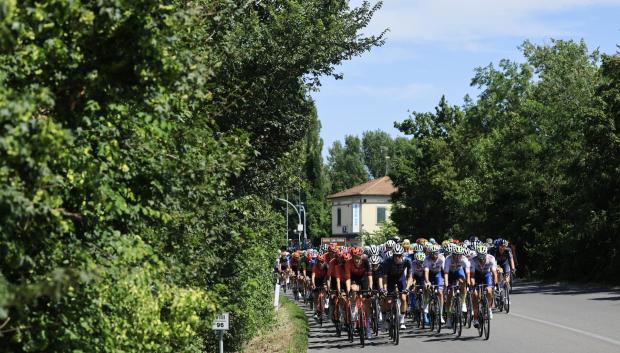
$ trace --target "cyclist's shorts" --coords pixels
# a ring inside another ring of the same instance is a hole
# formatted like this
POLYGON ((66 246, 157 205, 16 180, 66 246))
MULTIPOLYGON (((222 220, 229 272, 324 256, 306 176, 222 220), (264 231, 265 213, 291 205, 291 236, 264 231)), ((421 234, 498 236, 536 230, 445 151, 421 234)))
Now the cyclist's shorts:
POLYGON ((381 289, 379 286, 379 276, 373 276, 373 286, 372 290, 377 290, 377 291, 381 289))
POLYGON ((331 280, 331 284, 330 289, 332 290, 336 290, 340 289, 341 291, 345 291, 346 289, 346 282, 345 280, 341 280, 341 285, 339 289, 337 286, 336 278, 332 276, 331 280))
POLYGON ((429 279, 432 285, 442 286, 444 282, 442 273, 443 272, 439 271, 435 274, 434 275, 429 273, 429 279))
POLYGON ((498 263, 499 266, 502 267, 505 276, 511 272, 509 260, 506 260, 502 263, 498 263))
POLYGON ((351 284, 355 284, 361 287, 361 290, 368 290, 369 285, 368 280, 368 276, 363 276, 359 277, 351 276, 351 284))
POLYGON ((458 267, 460 268, 456 271, 452 271, 448 273, 449 286, 450 285, 452 285, 456 283, 458 279, 464 279, 466 278, 465 273, 462 267, 458 267))
POLYGON ((325 278, 323 277, 315 277, 315 285, 317 288, 322 287, 325 283, 325 278))
POLYGON ((417 285, 421 285, 425 283, 425 281, 424 276, 420 276, 414 275, 414 280, 415 280, 417 285))
POLYGON ((407 284, 405 275, 404 274, 399 278, 401 279, 395 279, 388 276, 387 281, 387 289, 388 293, 392 293, 394 290, 394 286, 397 285, 399 291, 403 291, 405 288, 407 284))
POLYGON ((482 273, 484 272, 477 271, 474 276, 476 285, 482 284, 484 285, 491 286, 492 284, 492 273, 490 272, 482 273))

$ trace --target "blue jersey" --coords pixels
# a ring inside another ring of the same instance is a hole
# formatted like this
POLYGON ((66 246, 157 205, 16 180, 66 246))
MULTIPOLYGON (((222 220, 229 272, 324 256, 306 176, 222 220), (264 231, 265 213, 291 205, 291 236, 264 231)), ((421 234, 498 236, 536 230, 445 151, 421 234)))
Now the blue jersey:
POLYGON ((399 264, 395 263, 394 259, 395 258, 391 257, 384 261, 379 270, 381 276, 385 276, 389 279, 398 280, 404 275, 406 270, 408 275, 411 275, 412 271, 412 265, 411 261, 407 258, 403 256, 403 261, 399 264))

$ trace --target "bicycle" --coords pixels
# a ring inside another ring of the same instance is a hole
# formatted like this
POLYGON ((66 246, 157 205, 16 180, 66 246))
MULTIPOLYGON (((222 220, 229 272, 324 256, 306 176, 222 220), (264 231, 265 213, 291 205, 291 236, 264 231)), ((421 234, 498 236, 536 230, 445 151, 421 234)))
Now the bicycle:
MULTIPOLYGON (((323 325, 323 318, 325 306, 326 296, 326 286, 322 286, 319 288, 315 288, 313 292, 318 290, 318 304, 316 308, 319 324, 321 328, 323 325)), ((314 299, 310 302, 312 303, 311 306, 314 302, 314 299)), ((312 311, 312 306, 311 309, 312 311)))
POLYGON ((443 303, 439 299, 438 293, 441 289, 440 286, 432 285, 430 294, 429 303, 429 317, 430 321, 429 323, 431 332, 437 327, 437 333, 440 333, 442 327, 443 303))
POLYGON ((361 346, 365 347, 366 331, 368 327, 368 322, 364 305, 366 298, 362 295, 373 293, 369 290, 361 290, 356 292, 351 291, 350 296, 351 294, 350 300, 353 300, 353 296, 355 293, 355 305, 351 307, 353 320, 355 323, 355 329, 359 336, 361 346))
POLYGON ((462 320, 463 316, 461 312, 460 291, 460 285, 454 285, 449 289, 452 293, 452 310, 451 317, 453 333, 457 335, 457 338, 461 336, 463 323, 462 320))
POLYGON ((374 291, 373 290, 371 306, 372 315, 371 313, 372 323, 372 332, 374 336, 378 336, 379 334, 379 330, 380 326, 379 323, 381 307, 380 304, 380 296, 378 292, 374 291))
POLYGON ((479 297, 478 304, 478 331, 479 337, 485 336, 485 340, 488 340, 490 336, 490 322, 489 309, 486 292, 487 285, 477 285, 476 288, 478 292, 479 297))
POLYGON ((331 319, 334 324, 336 331, 336 336, 340 338, 342 331, 342 324, 341 320, 342 314, 340 310, 341 305, 340 304, 340 291, 334 290, 329 290, 330 297, 335 296, 334 301, 333 299, 333 304, 330 308, 331 319))
POLYGON ((466 296, 465 300, 467 308, 467 311, 465 315, 465 321, 467 329, 471 328, 473 320, 473 313, 474 315, 473 306, 473 297, 472 295, 473 287, 468 287, 466 290, 466 296))
POLYGON ((390 301, 392 302, 390 312, 388 313, 389 319, 389 334, 391 339, 395 345, 399 345, 400 326, 399 322, 401 313, 400 309, 401 303, 400 295, 409 293, 406 291, 399 291, 397 285, 395 285, 394 291, 388 295, 392 300, 390 301))
POLYGON ((424 315, 423 294, 425 289, 423 285, 416 285, 412 294, 410 291, 410 296, 411 294, 415 295, 415 304, 413 308, 412 307, 413 320, 416 321, 417 327, 423 329, 425 328, 424 319, 424 315))

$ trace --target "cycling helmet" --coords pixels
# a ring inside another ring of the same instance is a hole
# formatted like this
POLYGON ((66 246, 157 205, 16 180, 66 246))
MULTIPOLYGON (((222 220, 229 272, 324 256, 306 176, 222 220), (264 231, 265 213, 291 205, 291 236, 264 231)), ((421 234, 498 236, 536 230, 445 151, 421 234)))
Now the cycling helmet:
POLYGON ((434 246, 433 244, 433 247, 429 249, 429 253, 432 254, 438 254, 441 248, 439 245, 435 244, 434 246))
POLYGON ((495 246, 504 246, 504 240, 503 238, 499 238, 495 240, 494 243, 495 246))
POLYGON ((445 240, 443 241, 442 241, 441 245, 444 247, 448 245, 449 243, 450 245, 450 241, 446 240, 445 240))
POLYGON ((312 256, 311 254, 312 259, 316 259, 318 256, 318 251, 315 249, 312 250, 312 256))
POLYGON ((468 246, 472 243, 468 240, 464 240, 466 241, 463 241, 463 246, 468 247, 470 247, 468 246))
POLYGON ((462 246, 458 245, 456 246, 455 246, 453 250, 453 254, 458 255, 463 255, 465 253, 465 249, 462 246))
POLYGON ((384 253, 386 250, 386 248, 384 244, 380 244, 379 246, 378 244, 378 248, 379 252, 384 253))
POLYGON ((342 258, 344 254, 345 253, 340 250, 336 250, 335 254, 337 258, 342 258))
POLYGON ((402 246, 405 248, 407 248, 411 246, 410 240, 408 239, 404 239, 402 243, 402 246))
POLYGON ((425 260, 425 254, 421 252, 419 252, 415 254, 415 260, 419 262, 421 262, 425 260))
POLYGON ((395 241, 392 239, 388 240, 385 244, 386 249, 387 248, 391 248, 392 249, 397 245, 395 241))
POLYGON ((393 255, 393 251, 388 251, 385 253, 386 257, 387 258, 392 257, 393 255))
POLYGON ((343 256, 343 260, 345 261, 349 261, 353 258, 352 257, 350 253, 345 253, 343 256))
POLYGON ((429 242, 427 242, 424 247, 424 249, 426 252, 430 252, 431 250, 432 249, 433 249, 435 245, 429 242))
POLYGON ((364 254, 369 254, 370 248, 370 246, 366 246, 368 245, 364 246, 363 250, 364 252, 364 254))
POLYGON ((425 238, 421 238, 419 244, 423 246, 429 241, 425 238))
POLYGON ((328 246, 329 248, 328 244, 322 244, 320 248, 323 252, 327 252, 328 250, 328 246))
POLYGON ((378 247, 374 244, 370 246, 369 254, 372 256, 376 256, 379 255, 379 247, 378 247))
POLYGON ((328 246, 328 250, 329 252, 333 252, 337 251, 337 247, 336 243, 330 243, 328 246))
POLYGON ((396 244, 396 245, 393 250, 394 255, 402 255, 404 254, 404 250, 402 246, 400 244, 396 244))
POLYGON ((400 243, 400 239, 401 240, 399 236, 398 235, 394 235, 396 236, 392 237, 392 241, 393 239, 395 243, 400 243))
POLYGON ((312 255, 313 255, 312 251, 307 251, 305 256, 306 260, 310 260, 312 259, 312 255))
POLYGON ((360 247, 353 247, 350 252, 351 255, 354 256, 362 256, 363 254, 363 249, 360 247))
POLYGON ((412 248, 414 252, 422 252, 424 249, 422 245, 417 243, 413 245, 412 248))
POLYGON ((380 264, 381 260, 381 257, 377 255, 374 255, 369 258, 369 263, 372 265, 376 265, 380 264))
POLYGON ((488 252, 488 250, 487 246, 483 245, 478 245, 476 249, 478 256, 486 256, 488 252))
POLYGON ((437 244, 436 240, 434 238, 430 238, 429 241, 431 244, 437 244))
POLYGON ((295 259, 299 259, 301 257, 301 253, 299 251, 295 251, 292 255, 292 258, 295 259))

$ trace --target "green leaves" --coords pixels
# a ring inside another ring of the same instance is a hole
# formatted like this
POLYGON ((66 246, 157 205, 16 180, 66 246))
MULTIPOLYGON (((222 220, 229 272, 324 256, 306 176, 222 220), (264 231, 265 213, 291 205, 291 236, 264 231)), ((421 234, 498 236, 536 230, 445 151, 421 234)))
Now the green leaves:
MULTIPOLYGON (((434 113, 413 113, 412 117, 395 126, 414 137, 409 143, 412 153, 397 160, 392 177, 399 190, 395 200, 397 206, 392 216, 401 232, 440 237, 452 235, 463 238, 473 234, 483 237, 502 237, 510 239, 521 250, 519 261, 525 264, 526 270, 541 276, 556 276, 558 266, 562 275, 575 277, 592 275, 583 268, 598 268, 598 263, 609 263, 608 258, 616 259, 612 237, 618 226, 617 209, 618 189, 612 175, 617 175, 617 167, 613 121, 617 115, 614 108, 617 96, 615 66, 617 56, 606 57, 601 68, 598 52, 590 53, 584 42, 553 40, 550 45, 540 46, 526 41, 522 47, 526 61, 520 64, 506 60, 501 60, 497 68, 493 65, 477 69, 471 84, 482 89, 477 101, 467 99, 464 108, 450 107, 442 97, 434 113), (587 265, 566 260, 574 249, 580 249, 587 265)), ((600 279, 617 275, 617 271, 609 267, 596 273, 600 279)))

